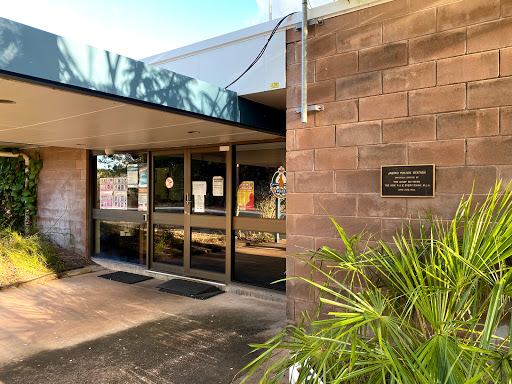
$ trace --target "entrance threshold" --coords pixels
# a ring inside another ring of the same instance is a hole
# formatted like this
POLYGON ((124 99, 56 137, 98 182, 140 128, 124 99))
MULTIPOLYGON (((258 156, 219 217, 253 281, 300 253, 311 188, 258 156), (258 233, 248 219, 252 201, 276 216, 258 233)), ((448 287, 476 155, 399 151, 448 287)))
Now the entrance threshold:
POLYGON ((123 271, 152 277, 159 280, 168 280, 174 278, 178 278, 211 284, 216 286, 228 293, 251 297, 273 302, 286 303, 286 296, 285 292, 259 287, 251 286, 233 282, 227 284, 204 279, 198 279, 198 278, 164 272, 149 270, 143 265, 138 265, 131 263, 103 258, 101 257, 92 257, 91 260, 105 268, 115 271, 123 271))
POLYGON ((145 271, 148 273, 160 275, 162 276, 162 279, 175 278, 179 278, 185 280, 196 282, 205 283, 219 287, 221 289, 225 290, 226 284, 221 282, 209 280, 210 279, 204 279, 192 277, 185 275, 181 274, 164 272, 156 270, 150 270, 146 269, 145 271))

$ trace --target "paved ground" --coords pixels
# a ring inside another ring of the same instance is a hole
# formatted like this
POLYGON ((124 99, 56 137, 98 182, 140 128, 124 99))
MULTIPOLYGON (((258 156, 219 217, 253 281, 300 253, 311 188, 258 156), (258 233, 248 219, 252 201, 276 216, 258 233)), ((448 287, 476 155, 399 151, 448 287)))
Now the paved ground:
POLYGON ((155 287, 162 281, 152 280, 132 285, 114 282, 97 277, 102 271, 32 286, 0 291, 0 383, 115 383, 230 384, 236 372, 251 360, 249 343, 263 341, 280 331, 285 324, 285 305, 226 293, 204 301, 159 292, 155 287))

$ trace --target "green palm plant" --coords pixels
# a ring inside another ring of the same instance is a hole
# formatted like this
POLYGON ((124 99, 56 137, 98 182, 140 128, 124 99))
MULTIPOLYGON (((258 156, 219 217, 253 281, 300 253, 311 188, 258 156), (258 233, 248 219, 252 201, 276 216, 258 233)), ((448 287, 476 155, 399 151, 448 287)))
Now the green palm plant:
POLYGON ((311 318, 306 312, 297 325, 288 327, 267 342, 252 346, 261 354, 245 368, 248 376, 254 375, 259 366, 266 368, 260 383, 283 383, 289 367, 300 367, 297 383, 398 383, 409 384, 512 383, 511 317, 512 271, 509 259, 512 254, 512 193, 510 187, 503 191, 498 183, 481 206, 473 204, 473 195, 461 200, 453 220, 447 223, 430 216, 419 222, 419 229, 405 222, 389 244, 381 240, 373 243, 363 241, 363 234, 351 237, 333 220, 346 249, 342 254, 327 247, 297 257, 309 265, 316 278, 294 277, 304 280, 320 292, 318 310, 311 318), (281 349, 286 353, 274 356, 281 349), (328 315, 319 317, 327 309, 328 315), (319 275, 325 283, 319 283, 319 275))

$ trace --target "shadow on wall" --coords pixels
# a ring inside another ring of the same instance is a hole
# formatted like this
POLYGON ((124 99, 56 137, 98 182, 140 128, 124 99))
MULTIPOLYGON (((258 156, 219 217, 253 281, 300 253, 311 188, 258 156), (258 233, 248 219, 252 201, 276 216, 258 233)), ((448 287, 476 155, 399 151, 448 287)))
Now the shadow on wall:
POLYGON ((129 98, 232 121, 236 121, 238 105, 236 93, 189 77, 156 67, 122 56, 55 35, 5 19, 0 18, 0 71, 37 78, 129 98))

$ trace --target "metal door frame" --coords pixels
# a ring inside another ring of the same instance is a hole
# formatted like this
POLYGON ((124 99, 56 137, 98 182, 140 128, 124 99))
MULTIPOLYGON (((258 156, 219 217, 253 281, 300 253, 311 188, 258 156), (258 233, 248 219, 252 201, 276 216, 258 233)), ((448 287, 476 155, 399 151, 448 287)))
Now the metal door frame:
POLYGON ((217 281, 226 282, 230 281, 231 273, 231 259, 232 227, 231 223, 232 207, 232 146, 217 147, 189 148, 149 152, 148 156, 149 161, 148 184, 150 188, 148 192, 149 205, 148 210, 147 268, 161 272, 178 274, 217 281), (226 175, 225 179, 226 201, 226 216, 219 216, 195 215, 191 213, 192 208, 191 204, 187 203, 187 197, 192 198, 192 166, 192 155, 196 153, 208 153, 211 152, 224 152, 225 156, 226 175), (182 215, 173 213, 155 212, 154 207, 154 157, 174 154, 184 155, 184 211, 182 215), (225 231, 226 241, 225 274, 197 269, 190 267, 191 259, 191 229, 195 227, 218 229, 225 231), (154 260, 154 226, 159 224, 164 225, 183 225, 184 235, 183 266, 179 266, 156 262, 154 260), (229 148, 228 152, 220 149, 229 148))
MULTIPOLYGON (((248 230, 279 233, 286 233, 286 220, 240 217, 236 217, 234 207, 236 200, 235 176, 236 168, 234 163, 236 144, 221 146, 228 151, 222 151, 220 146, 215 146, 167 149, 151 151, 136 151, 132 153, 146 153, 148 168, 148 212, 128 211, 102 210, 95 208, 96 188, 96 155, 89 156, 90 198, 90 207, 89 226, 91 230, 89 243, 91 256, 94 256, 96 244, 94 230, 99 220, 118 221, 124 221, 134 223, 147 223, 147 228, 146 268, 150 270, 171 274, 190 276, 222 282, 230 282, 232 278, 234 255, 234 230, 248 230), (188 183, 185 179, 184 193, 188 192, 191 197, 191 154, 203 152, 226 152, 226 216, 196 216, 189 214, 182 214, 183 219, 180 224, 190 232, 190 228, 199 223, 199 227, 223 229, 226 234, 226 258, 225 273, 221 274, 189 268, 190 262, 190 236, 185 236, 184 263, 183 267, 160 263, 153 263, 153 230, 155 224, 177 224, 176 219, 168 216, 173 214, 154 212, 154 156, 162 155, 183 154, 186 160, 184 170, 188 177, 188 183)), ((237 143, 237 145, 265 143, 257 142, 237 143)))

